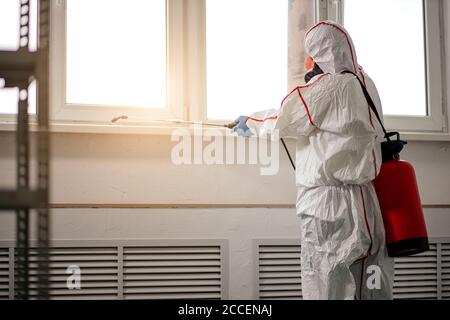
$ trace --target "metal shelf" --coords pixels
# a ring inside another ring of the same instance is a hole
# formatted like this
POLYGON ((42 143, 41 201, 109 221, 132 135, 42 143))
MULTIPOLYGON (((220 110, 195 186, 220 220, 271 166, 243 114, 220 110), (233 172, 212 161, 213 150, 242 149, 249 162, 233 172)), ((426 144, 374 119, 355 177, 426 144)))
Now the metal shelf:
POLYGON ((38 299, 48 299, 48 250, 50 234, 50 215, 48 199, 49 181, 49 131, 48 127, 49 75, 49 41, 50 19, 50 5, 49 0, 39 0, 38 5, 38 31, 39 47, 37 52, 28 52, 30 21, 30 0, 20 0, 20 36, 19 41, 21 48, 17 51, 0 51, 0 78, 4 79, 6 87, 17 87, 21 90, 28 91, 29 84, 32 79, 36 79, 38 83, 37 102, 38 109, 37 144, 38 153, 37 158, 37 176, 38 185, 35 191, 30 188, 30 170, 29 143, 30 127, 28 111, 28 99, 19 97, 16 127, 16 142, 17 190, 0 190, 0 210, 14 210, 16 214, 16 240, 17 254, 16 259, 17 273, 15 277, 15 285, 18 299, 28 299, 30 291, 29 280, 30 210, 35 210, 37 214, 37 222, 36 229, 38 237, 38 251, 37 260, 38 268, 37 295, 38 299))
POLYGON ((0 210, 28 209, 37 208, 40 206, 40 200, 39 202, 40 195, 39 191, 23 190, 12 190, 4 191, 0 190, 0 210))
POLYGON ((30 52, 26 49, 23 48, 17 51, 0 51, 0 74, 3 79, 5 79, 5 87, 18 87, 22 86, 23 82, 26 81, 35 74, 35 67, 38 53, 34 52, 30 52))

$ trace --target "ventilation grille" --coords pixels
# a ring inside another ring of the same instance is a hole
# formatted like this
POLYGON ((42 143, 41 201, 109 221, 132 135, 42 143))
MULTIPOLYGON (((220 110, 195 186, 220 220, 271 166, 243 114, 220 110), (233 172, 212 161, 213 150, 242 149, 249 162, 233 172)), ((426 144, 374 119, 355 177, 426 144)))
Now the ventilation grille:
MULTIPOLYGON (((52 248, 49 253, 49 299, 113 299, 117 298, 117 248, 113 247, 81 247, 69 248, 60 247, 56 248, 52 248), (73 274, 72 270, 73 266, 80 269, 81 273, 81 289, 68 289, 68 283, 75 284, 69 277, 73 274)), ((30 298, 36 298, 37 278, 37 250, 33 247, 30 251, 30 298)))
POLYGON ((438 299, 438 289, 437 280, 438 268, 436 244, 431 244, 429 251, 417 255, 406 257, 396 258, 395 260, 394 295, 395 299, 438 299))
POLYGON ((258 273, 259 295, 260 299, 302 299, 301 286, 300 255, 300 245, 260 245, 258 248, 258 263, 259 269, 258 273))
POLYGON ((221 246, 197 246, 195 247, 124 247, 124 299, 221 299, 221 246))
MULTIPOLYGON (((112 241, 54 241, 49 253, 49 298, 54 300, 63 299, 67 300, 78 299, 227 299, 224 283, 227 279, 227 269, 223 267, 228 263, 227 244, 226 240, 144 240, 112 241), (76 284, 73 271, 79 268, 81 289, 71 288, 76 284)), ((6 242, 0 242, 0 299, 9 299, 17 287, 9 288, 14 278, 9 266, 17 259, 13 244, 6 242)), ((30 298, 35 299, 37 295, 37 249, 31 245, 30 254, 30 275, 29 280, 30 298)))
MULTIPOLYGON (((430 250, 418 255, 395 259, 394 294, 394 299, 450 299, 450 238, 445 238, 430 239, 430 250)), ((254 241, 256 273, 256 289, 257 297, 261 299, 302 299, 301 284, 300 259, 300 248, 298 239, 259 239, 254 241)))
POLYGON ((9 298, 9 273, 10 275, 9 268, 9 249, 7 248, 0 248, 0 300, 4 300, 9 298))
POLYGON ((441 260, 442 266, 441 264, 442 272, 441 280, 442 282, 442 299, 450 300, 450 243, 443 243, 441 249, 441 260))

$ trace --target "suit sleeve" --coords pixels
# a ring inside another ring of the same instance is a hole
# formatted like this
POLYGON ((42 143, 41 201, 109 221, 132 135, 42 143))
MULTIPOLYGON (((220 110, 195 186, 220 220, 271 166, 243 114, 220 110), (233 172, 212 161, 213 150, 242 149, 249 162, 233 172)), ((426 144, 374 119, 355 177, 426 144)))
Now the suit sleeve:
POLYGON ((299 135, 308 135, 315 127, 311 119, 311 115, 305 101, 300 88, 298 87, 289 94, 283 101, 279 109, 272 109, 256 112, 249 117, 247 121, 247 126, 259 136, 273 135, 277 130, 281 138, 282 137, 290 136, 295 137, 299 135))

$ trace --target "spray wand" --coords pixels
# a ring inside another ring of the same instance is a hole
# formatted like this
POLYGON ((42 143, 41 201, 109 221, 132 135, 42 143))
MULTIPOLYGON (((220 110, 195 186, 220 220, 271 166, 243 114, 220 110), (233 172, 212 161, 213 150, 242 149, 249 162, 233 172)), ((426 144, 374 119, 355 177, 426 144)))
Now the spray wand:
POLYGON ((159 119, 155 119, 151 118, 147 119, 140 117, 136 117, 124 115, 123 115, 116 117, 111 120, 112 123, 115 123, 121 120, 127 120, 131 119, 138 120, 146 120, 150 122, 172 123, 173 124, 195 125, 200 125, 214 127, 223 127, 231 129, 236 125, 233 121, 233 123, 225 124, 221 124, 205 122, 196 122, 183 120, 159 119))
MULTIPOLYGON (((200 124, 205 126, 216 127, 224 127, 230 129, 234 128, 237 124, 234 122, 227 124, 222 124, 210 123, 206 122, 200 123, 191 121, 181 120, 159 119, 144 119, 140 117, 136 117, 124 115, 123 115, 116 117, 111 120, 112 123, 115 123, 121 120, 135 119, 136 120, 147 120, 151 122, 157 122, 177 124, 193 125, 200 124)), ((281 138, 281 141, 290 161, 291 164, 294 170, 294 172, 296 168, 293 160, 287 147, 283 138, 281 138)))

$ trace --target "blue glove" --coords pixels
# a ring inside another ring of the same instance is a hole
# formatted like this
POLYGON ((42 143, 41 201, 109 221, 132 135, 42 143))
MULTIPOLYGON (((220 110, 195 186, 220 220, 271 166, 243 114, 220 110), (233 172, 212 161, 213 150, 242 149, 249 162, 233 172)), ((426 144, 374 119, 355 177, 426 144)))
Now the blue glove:
POLYGON ((231 130, 233 131, 231 132, 236 132, 238 135, 239 136, 249 137, 253 135, 253 134, 250 129, 246 124, 246 122, 248 118, 247 116, 241 116, 234 121, 235 125, 231 130))

